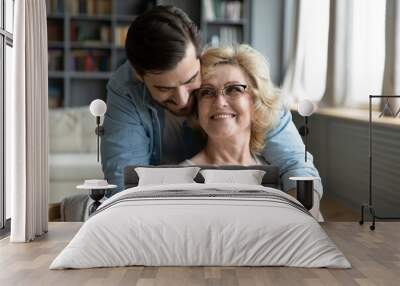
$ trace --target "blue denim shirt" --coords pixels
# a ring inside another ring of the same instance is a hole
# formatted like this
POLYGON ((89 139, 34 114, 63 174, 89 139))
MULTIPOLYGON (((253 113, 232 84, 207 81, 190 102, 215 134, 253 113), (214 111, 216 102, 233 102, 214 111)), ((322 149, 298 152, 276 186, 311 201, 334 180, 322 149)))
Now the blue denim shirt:
MULTIPOLYGON (((133 71, 130 63, 127 61, 114 72, 107 85, 107 111, 105 115, 103 124, 105 132, 101 139, 101 155, 102 167, 105 177, 109 183, 118 185, 116 192, 123 190, 123 173, 125 166, 138 164, 145 165, 156 165, 160 163, 162 148, 161 139, 164 122, 164 110, 152 98, 143 83, 134 79, 133 71)), ((289 176, 315 176, 319 178, 319 174, 313 163, 313 158, 309 153, 307 164, 304 160, 304 145, 292 119, 290 111, 282 109, 279 122, 275 128, 266 134, 266 146, 262 153, 263 157, 271 164, 279 167, 284 191, 296 187, 296 182, 289 180, 289 176)), ((182 130, 186 146, 182 146, 182 157, 177 162, 183 158, 190 158, 200 150, 200 146, 186 125, 182 130)), ((322 196, 322 188, 321 179, 314 181, 314 189, 322 196)))

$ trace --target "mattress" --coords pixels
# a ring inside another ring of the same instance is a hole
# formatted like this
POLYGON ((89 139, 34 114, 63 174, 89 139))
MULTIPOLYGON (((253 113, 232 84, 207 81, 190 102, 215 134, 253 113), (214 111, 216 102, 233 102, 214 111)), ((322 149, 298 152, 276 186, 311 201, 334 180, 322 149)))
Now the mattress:
POLYGON ((105 201, 93 215, 84 224, 72 240, 50 265, 51 269, 106 267, 114 267, 135 265, 154 266, 279 266, 349 268, 350 264, 343 254, 306 209, 295 199, 279 190, 256 185, 190 183, 159 186, 143 186, 131 188, 117 194, 105 201))

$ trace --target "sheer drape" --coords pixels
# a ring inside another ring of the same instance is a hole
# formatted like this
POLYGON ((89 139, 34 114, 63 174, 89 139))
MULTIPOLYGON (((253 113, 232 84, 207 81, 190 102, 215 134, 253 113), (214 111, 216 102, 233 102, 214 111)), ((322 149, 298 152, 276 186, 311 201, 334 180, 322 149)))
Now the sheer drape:
POLYGON ((296 28, 294 38, 294 49, 291 54, 288 63, 288 67, 282 87, 282 93, 294 102, 303 98, 308 98, 314 101, 320 100, 323 95, 325 88, 327 57, 329 14, 329 0, 321 0, 317 1, 309 0, 301 0, 293 7, 297 7, 297 11, 296 28))
POLYGON ((45 0, 17 0, 15 4, 15 33, 13 53, 15 63, 13 77, 14 94, 6 98, 6 148, 7 152, 6 157, 7 166, 6 175, 7 188, 11 190, 12 211, 11 216, 11 233, 10 242, 24 242, 32 240, 47 231, 48 223, 48 164, 47 107, 48 103, 47 82, 47 33, 45 0))
POLYGON ((385 14, 385 2, 372 0, 354 0, 350 1, 342 0, 331 1, 330 10, 329 45, 328 52, 328 62, 326 90, 322 103, 324 105, 339 107, 367 107, 369 94, 380 94, 382 89, 384 61, 385 33, 384 34, 385 14))
MULTIPOLYGON (((398 0, 387 0, 386 7, 386 50, 384 76, 382 94, 389 95, 400 95, 400 4, 398 0)), ((388 100, 391 108, 394 114, 400 109, 400 99, 393 98, 388 100)), ((386 109, 385 115, 391 116, 393 115, 386 109)), ((381 110, 383 110, 386 100, 383 100, 381 110)))
MULTIPOLYGON (((297 7, 297 23, 295 33, 295 46, 289 61, 288 67, 282 87, 282 93, 295 100, 303 98, 308 98, 314 101, 322 100, 321 105, 339 107, 367 107, 369 94, 380 94, 382 89, 385 49, 385 1, 365 0, 339 0, 325 1, 299 0, 297 7)), ((386 18, 386 41, 391 46, 391 50, 385 50, 392 54, 391 58, 386 60, 387 75, 387 81, 394 80, 393 73, 394 65, 398 65, 394 59, 398 47, 393 31, 398 23, 393 20, 393 14, 386 18)), ((385 83, 385 92, 394 93, 393 83, 385 83)), ((397 4, 396 0, 390 0, 388 6, 392 13, 397 4)))

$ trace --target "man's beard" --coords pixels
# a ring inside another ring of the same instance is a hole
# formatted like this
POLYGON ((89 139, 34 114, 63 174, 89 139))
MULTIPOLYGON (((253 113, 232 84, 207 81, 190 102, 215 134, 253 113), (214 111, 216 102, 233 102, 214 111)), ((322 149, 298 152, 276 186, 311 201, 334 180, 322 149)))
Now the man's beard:
POLYGON ((183 108, 178 110, 174 110, 170 109, 167 105, 163 105, 164 109, 165 108, 173 114, 177 116, 189 116, 192 110, 194 102, 194 100, 191 96, 190 98, 187 105, 183 108))
POLYGON ((173 114, 177 116, 189 116, 191 112, 191 109, 193 108, 188 107, 182 108, 184 109, 176 110, 172 110, 165 106, 165 108, 173 114))

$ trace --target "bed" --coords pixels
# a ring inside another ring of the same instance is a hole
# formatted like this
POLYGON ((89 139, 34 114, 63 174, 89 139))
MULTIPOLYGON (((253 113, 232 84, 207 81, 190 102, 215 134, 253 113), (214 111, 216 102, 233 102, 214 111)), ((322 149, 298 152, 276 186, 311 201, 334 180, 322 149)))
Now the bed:
MULTIPOLYGON (((261 184, 208 182, 206 177, 204 184, 200 182, 203 175, 198 172, 192 174, 192 182, 175 182, 174 179, 182 176, 163 175, 168 169, 153 168, 161 173, 157 176, 149 176, 153 181, 164 180, 167 184, 140 185, 140 180, 146 181, 144 176, 138 176, 140 169, 136 166, 125 169, 125 182, 127 189, 106 200, 82 227, 67 246, 50 265, 50 269, 109 267, 136 265, 153 266, 277 266, 350 268, 350 264, 342 253, 330 239, 311 215, 298 201, 276 188, 279 184, 279 177, 276 168, 269 166, 259 166, 255 168, 266 173, 258 177, 261 184)), ((239 178, 250 168, 229 167, 238 171, 232 180, 239 178)), ((195 166, 203 171, 207 168, 195 166)))

